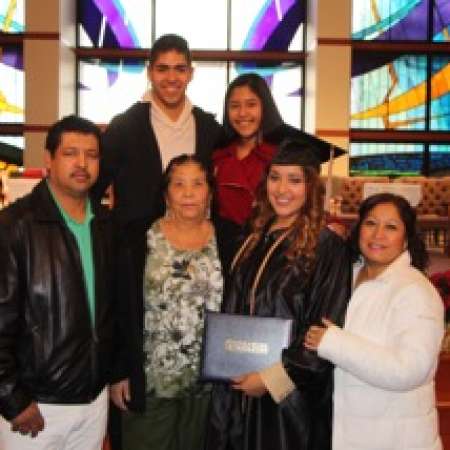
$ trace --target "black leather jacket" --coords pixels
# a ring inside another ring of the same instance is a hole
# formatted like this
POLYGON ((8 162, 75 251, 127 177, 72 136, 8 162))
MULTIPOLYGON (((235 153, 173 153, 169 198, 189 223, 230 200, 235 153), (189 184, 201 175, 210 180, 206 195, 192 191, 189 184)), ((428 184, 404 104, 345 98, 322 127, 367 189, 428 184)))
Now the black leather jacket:
POLYGON ((46 181, 41 181, 32 192, 0 213, 0 414, 9 420, 15 417, 34 400, 46 403, 65 404, 88 403, 96 397, 108 381, 111 364, 114 317, 113 313, 114 303, 112 299, 115 257, 112 222, 108 219, 108 212, 102 209, 94 210, 95 216, 91 223, 94 261, 96 302, 95 328, 91 324, 80 256, 75 238, 66 225, 49 191, 46 181))

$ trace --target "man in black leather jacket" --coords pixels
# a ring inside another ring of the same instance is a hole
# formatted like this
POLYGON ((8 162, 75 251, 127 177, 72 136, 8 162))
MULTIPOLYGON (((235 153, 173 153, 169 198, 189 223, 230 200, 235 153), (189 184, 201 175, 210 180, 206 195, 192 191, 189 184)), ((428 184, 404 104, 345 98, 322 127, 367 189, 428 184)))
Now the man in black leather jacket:
POLYGON ((10 450, 45 449, 49 448, 91 450, 101 448, 106 426, 107 406, 107 388, 111 363, 114 319, 112 299, 115 257, 113 230, 108 212, 91 205, 88 195, 90 188, 97 179, 99 163, 99 129, 91 122, 75 116, 68 116, 54 124, 47 135, 45 156, 48 178, 40 182, 31 193, 0 212, 0 415, 0 448, 10 450))

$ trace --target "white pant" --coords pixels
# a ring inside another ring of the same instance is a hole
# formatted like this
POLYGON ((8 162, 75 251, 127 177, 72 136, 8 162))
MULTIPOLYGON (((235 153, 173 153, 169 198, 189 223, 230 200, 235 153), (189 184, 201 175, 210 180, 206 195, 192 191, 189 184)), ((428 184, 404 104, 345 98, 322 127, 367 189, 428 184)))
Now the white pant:
POLYGON ((37 404, 44 419, 44 429, 34 439, 29 435, 22 435, 17 432, 11 432, 11 423, 0 417, 0 450, 101 450, 106 431, 108 400, 108 392, 106 387, 92 403, 86 404, 65 405, 49 404, 37 404))

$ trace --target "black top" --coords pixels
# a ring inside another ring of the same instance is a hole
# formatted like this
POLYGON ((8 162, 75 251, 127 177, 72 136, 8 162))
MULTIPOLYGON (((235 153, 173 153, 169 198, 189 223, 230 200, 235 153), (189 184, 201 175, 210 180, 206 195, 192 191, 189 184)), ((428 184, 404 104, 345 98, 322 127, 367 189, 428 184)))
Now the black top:
MULTIPOLYGON (((126 225, 135 220, 149 219, 150 223, 162 214, 163 208, 163 202, 160 190, 163 170, 160 150, 150 120, 150 104, 146 102, 137 102, 124 112, 113 119, 103 135, 101 161, 99 178, 93 189, 94 196, 99 199, 109 184, 113 183, 114 189, 115 217, 120 225, 126 225)), ((209 163, 212 152, 220 143, 222 130, 220 125, 216 122, 212 114, 207 113, 194 106, 192 112, 195 120, 196 154, 203 160, 209 163)))

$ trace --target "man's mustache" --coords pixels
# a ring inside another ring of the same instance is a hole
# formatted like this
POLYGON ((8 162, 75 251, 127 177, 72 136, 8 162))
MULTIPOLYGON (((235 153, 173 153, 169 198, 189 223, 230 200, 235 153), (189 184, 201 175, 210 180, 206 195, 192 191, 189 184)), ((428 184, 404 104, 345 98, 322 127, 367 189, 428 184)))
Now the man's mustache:
POLYGON ((89 179, 91 178, 90 174, 87 171, 83 170, 79 170, 72 172, 70 175, 71 178, 78 177, 78 176, 82 176, 89 179))

